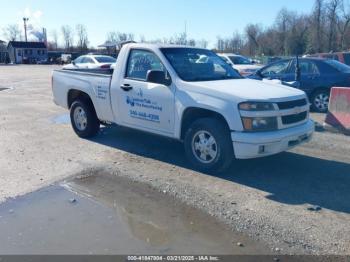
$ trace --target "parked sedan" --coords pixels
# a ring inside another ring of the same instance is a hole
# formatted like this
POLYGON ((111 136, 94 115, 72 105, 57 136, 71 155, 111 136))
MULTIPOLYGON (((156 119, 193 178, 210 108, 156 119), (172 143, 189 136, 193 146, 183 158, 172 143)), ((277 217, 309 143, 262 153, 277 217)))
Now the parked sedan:
POLYGON ((76 59, 71 62, 73 63, 63 66, 63 69, 107 69, 111 68, 111 65, 115 63, 116 59, 112 57, 103 55, 83 55, 85 56, 81 56, 76 59))
POLYGON ((263 66, 255 64, 252 60, 251 60, 243 56, 235 54, 225 53, 221 53, 223 54, 217 54, 229 64, 243 76, 247 76, 252 74, 256 72, 259 69, 263 66))
MULTIPOLYGON (((330 95, 330 89, 335 86, 346 87, 350 87, 350 67, 337 61, 329 59, 313 58, 299 58, 299 65, 301 74, 299 86, 301 90, 305 91, 309 98, 311 103, 312 109, 317 112, 327 112, 330 95)), ((285 82, 295 81, 296 59, 286 59, 268 65, 259 70, 254 74, 247 77, 254 79, 262 80, 263 79, 278 79, 285 82)))

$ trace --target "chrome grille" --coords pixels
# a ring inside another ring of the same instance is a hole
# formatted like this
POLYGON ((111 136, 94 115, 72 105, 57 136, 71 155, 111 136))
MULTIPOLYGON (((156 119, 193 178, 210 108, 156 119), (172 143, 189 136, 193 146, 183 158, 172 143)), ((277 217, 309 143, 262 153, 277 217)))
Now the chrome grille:
POLYGON ((297 107, 299 107, 307 105, 307 100, 305 99, 300 99, 298 100, 289 101, 283 102, 279 102, 277 103, 278 107, 280 110, 291 109, 297 107))

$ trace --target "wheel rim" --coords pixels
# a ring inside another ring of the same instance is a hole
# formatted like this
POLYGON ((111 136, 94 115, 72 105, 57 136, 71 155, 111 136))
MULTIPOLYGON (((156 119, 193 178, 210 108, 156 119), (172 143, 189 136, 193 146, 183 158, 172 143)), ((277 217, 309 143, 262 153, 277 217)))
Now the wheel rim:
POLYGON ((324 111, 328 109, 329 99, 329 95, 325 93, 321 93, 317 95, 316 95, 314 99, 314 104, 317 109, 321 111, 324 111))
POLYGON ((217 143, 214 137, 208 132, 203 130, 204 131, 199 131, 193 136, 192 143, 192 149, 193 153, 197 160, 201 162, 202 163, 208 164, 212 163, 215 159, 218 153, 218 150, 217 143))
POLYGON ((86 129, 87 125, 87 117, 85 111, 82 107, 78 106, 74 109, 74 121, 76 128, 80 131, 84 131, 86 129))

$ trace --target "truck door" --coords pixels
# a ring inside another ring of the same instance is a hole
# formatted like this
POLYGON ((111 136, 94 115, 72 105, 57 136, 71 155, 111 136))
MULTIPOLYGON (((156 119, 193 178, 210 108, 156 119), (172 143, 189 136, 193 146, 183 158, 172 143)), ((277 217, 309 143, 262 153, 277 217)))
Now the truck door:
POLYGON ((173 85, 168 86, 147 82, 146 78, 148 70, 160 70, 166 72, 165 68, 161 61, 156 54, 148 50, 132 49, 129 54, 125 76, 122 78, 121 85, 118 89, 118 109, 121 122, 128 126, 134 127, 139 129, 148 130, 157 133, 170 135, 174 133, 174 110, 175 106, 174 93, 175 89, 173 85))

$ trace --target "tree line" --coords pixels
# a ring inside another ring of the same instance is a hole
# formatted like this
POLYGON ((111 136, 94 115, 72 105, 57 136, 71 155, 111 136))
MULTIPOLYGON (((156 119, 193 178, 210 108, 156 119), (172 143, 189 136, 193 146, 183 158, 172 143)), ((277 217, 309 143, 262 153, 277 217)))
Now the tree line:
POLYGON ((279 11, 273 24, 265 29, 262 25, 252 23, 247 25, 243 33, 234 33, 232 37, 225 38, 219 37, 217 39, 216 50, 223 52, 232 52, 245 54, 251 56, 281 56, 285 56, 329 52, 344 51, 350 49, 350 3, 346 0, 315 0, 314 6, 310 14, 301 14, 284 8, 279 11))
MULTIPOLYGON (((281 9, 278 13, 273 24, 267 27, 257 24, 252 23, 247 25, 242 32, 235 32, 229 37, 224 37, 218 36, 215 45, 215 50, 219 52, 229 52, 238 53, 250 56, 284 56, 329 52, 344 51, 350 49, 350 7, 349 0, 315 0, 312 11, 308 14, 301 14, 286 8, 281 9)), ((55 30, 50 32, 50 40, 47 47, 51 50, 63 49, 67 51, 71 51, 76 50, 81 52, 88 51, 89 47, 89 41, 87 29, 84 25, 79 24, 74 27, 67 25, 62 26, 59 31, 55 30), (60 46, 59 42, 59 38, 62 39, 60 46)), ((140 36, 139 41, 142 42, 175 44, 195 46, 207 48, 210 43, 205 39, 198 40, 190 38, 183 32, 168 38, 148 40, 143 36, 140 36)), ((135 39, 134 34, 113 31, 106 34, 106 42, 117 42, 135 39)), ((9 25, 3 29, 3 34, 9 41, 20 40, 22 36, 18 25, 9 25)))

